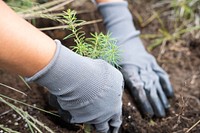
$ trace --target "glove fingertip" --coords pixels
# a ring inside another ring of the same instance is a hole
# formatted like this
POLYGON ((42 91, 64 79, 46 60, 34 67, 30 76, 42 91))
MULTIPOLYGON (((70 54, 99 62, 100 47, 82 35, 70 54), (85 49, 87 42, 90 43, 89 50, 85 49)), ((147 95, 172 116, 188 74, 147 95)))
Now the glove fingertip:
POLYGON ((154 112, 150 104, 151 103, 145 102, 141 103, 139 104, 141 104, 139 108, 141 113, 144 118, 152 118, 154 116, 154 112))
POLYGON ((168 89, 167 96, 170 97, 174 97, 174 89, 171 87, 172 88, 168 89))
POLYGON ((156 117, 162 118, 167 116, 166 115, 165 111, 164 111, 162 112, 161 112, 157 114, 156 113, 156 117))
POLYGON ((163 85, 163 89, 167 97, 174 97, 174 90, 171 84, 168 84, 164 86, 163 85))
POLYGON ((168 78, 167 78, 163 76, 159 75, 160 77, 160 82, 164 92, 165 92, 166 96, 169 97, 173 97, 174 95, 174 90, 168 78))
POLYGON ((109 126, 108 122, 102 122, 104 123, 96 124, 95 125, 95 126, 97 133, 107 133, 109 130, 109 126))
POLYGON ((158 105, 154 105, 154 108, 155 116, 161 118, 166 116, 166 114, 165 109, 161 103, 155 103, 158 105), (155 106, 156 106, 156 107, 155 108, 155 106))

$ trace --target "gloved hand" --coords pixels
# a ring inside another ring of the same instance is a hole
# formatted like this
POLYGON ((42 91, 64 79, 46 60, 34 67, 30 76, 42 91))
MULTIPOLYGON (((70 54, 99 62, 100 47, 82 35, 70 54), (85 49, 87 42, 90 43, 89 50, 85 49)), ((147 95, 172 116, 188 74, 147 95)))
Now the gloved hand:
POLYGON ((121 124, 122 102, 123 84, 123 77, 121 73, 116 69, 112 66, 103 60, 97 59, 96 60, 81 56, 73 52, 67 48, 61 45, 60 41, 56 40, 57 49, 53 58, 49 64, 44 68, 40 71, 31 77, 25 80, 29 82, 32 81, 37 83, 43 86, 48 88, 49 92, 56 97, 60 110, 63 110, 67 112, 60 112, 64 114, 65 120, 71 123, 82 123, 93 124, 98 132, 106 133, 110 127, 114 128, 113 133, 117 133, 118 130, 121 124))
POLYGON ((98 4, 98 7, 104 19, 104 23, 107 29, 112 35, 113 38, 117 39, 117 44, 120 49, 122 58, 120 62, 121 70, 125 80, 125 83, 129 89, 139 108, 142 114, 143 115, 152 117, 154 114, 158 117, 163 117, 166 115, 165 110, 169 108, 170 106, 167 99, 167 96, 171 97, 174 93, 167 74, 157 63, 154 57, 148 53, 146 51, 141 41, 138 36, 140 32, 136 30, 133 24, 132 20, 132 16, 129 11, 127 2, 120 2, 110 3, 112 2, 98 4))

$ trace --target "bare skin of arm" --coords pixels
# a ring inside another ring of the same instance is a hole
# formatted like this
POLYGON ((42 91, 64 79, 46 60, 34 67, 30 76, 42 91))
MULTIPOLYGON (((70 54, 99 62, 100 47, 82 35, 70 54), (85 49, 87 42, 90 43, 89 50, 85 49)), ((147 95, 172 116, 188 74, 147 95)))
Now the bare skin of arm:
MULTIPOLYGON (((2 1, 0 1, 0 17, 1 15, 0 24, 0 38, 1 36, 0 45, 0 69, 3 69, 26 77, 30 77, 43 68, 49 63, 53 56, 56 49, 56 46, 54 41, 49 37, 21 18, 13 11, 2 1)), ((124 1, 122 0, 95 0, 98 2, 96 3, 107 2, 115 2, 124 1)))
POLYGON ((29 77, 33 75, 44 67, 49 63, 53 56, 56 49, 56 45, 54 41, 49 37, 41 32, 33 26, 20 17, 13 11, 2 1, 0 1, 0 18, 1 16, 0 23, 0 57, 0 69, 2 69, 24 76, 29 77))

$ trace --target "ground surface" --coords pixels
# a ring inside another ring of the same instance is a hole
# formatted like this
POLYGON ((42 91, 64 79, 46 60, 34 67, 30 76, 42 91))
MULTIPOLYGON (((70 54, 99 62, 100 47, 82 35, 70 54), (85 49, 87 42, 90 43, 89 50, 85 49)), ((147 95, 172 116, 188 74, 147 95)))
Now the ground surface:
MULTIPOLYGON (((168 72, 175 91, 175 97, 169 100, 172 106, 166 118, 149 120, 142 119, 127 91, 125 91, 123 99, 123 117, 122 132, 125 133, 181 133, 185 132, 200 119, 200 41, 191 35, 184 43, 179 42, 166 45, 162 54, 160 54, 160 46, 151 52, 158 60, 159 64, 168 72)), ((27 88, 18 76, 4 72, 0 70, 0 82, 25 92, 29 96, 24 96, 0 86, 0 93, 27 103, 47 110, 52 111, 48 106, 46 89, 45 89, 34 84, 31 84, 31 90, 27 88)), ((17 105, 27 111, 33 116, 55 131, 57 133, 73 133, 81 131, 79 127, 74 128, 72 125, 68 125, 59 120, 58 118, 20 104, 17 105)), ((15 113, 15 111, 6 106, 2 103, 0 103, 0 123, 11 128, 23 133, 29 133, 27 126, 23 120, 15 113)), ((151 5, 156 1, 148 0, 143 0, 139 2, 134 2, 130 1, 130 8, 134 15, 136 10, 144 19, 149 17, 151 14, 151 5)), ((92 20, 99 18, 99 14, 88 9, 96 10, 91 4, 86 2, 83 6, 75 4, 77 10, 87 12, 78 15, 81 19, 92 20)), ((155 33, 158 27, 158 22, 153 22, 142 28, 138 26, 142 33, 155 33)), ((95 31, 104 31, 102 23, 90 25, 84 27, 87 33, 95 31)), ((62 39, 67 32, 63 31, 48 31, 47 34, 53 38, 62 39)), ((56 25, 56 23, 48 23, 44 20, 38 24, 39 27, 43 26, 56 25)), ((200 132, 200 123, 189 132, 198 133, 200 132)), ((149 40, 145 39, 144 43, 147 47, 149 40)), ((71 44, 71 41, 63 41, 64 44, 71 44)))

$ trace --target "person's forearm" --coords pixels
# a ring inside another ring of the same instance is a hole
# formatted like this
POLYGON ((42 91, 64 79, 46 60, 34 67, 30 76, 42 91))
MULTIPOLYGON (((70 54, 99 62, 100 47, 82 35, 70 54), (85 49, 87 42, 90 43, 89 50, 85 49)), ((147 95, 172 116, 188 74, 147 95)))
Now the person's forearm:
POLYGON ((41 32, 33 26, 21 18, 14 12, 2 1, 0 1, 0 38, 1 36, 0 43, 0 69, 4 69, 17 74, 28 77, 31 76, 40 70, 49 63, 54 54, 56 47, 56 45, 54 41, 50 38, 41 32))

